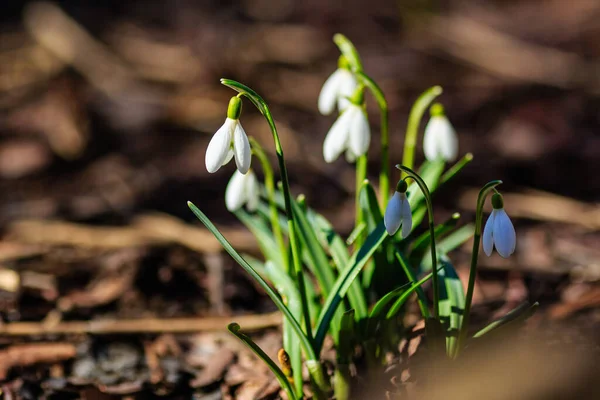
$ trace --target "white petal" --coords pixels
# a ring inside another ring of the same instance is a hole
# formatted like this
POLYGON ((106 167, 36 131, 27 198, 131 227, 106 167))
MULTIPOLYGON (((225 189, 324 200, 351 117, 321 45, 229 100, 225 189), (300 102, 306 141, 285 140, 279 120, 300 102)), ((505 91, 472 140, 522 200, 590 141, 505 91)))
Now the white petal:
POLYGON ((241 174, 237 169, 232 176, 226 188, 225 196, 225 200, 226 206, 229 211, 233 212, 241 208, 246 201, 245 180, 246 180, 245 175, 241 174))
POLYGON ((504 209, 498 209, 496 215, 493 226, 495 246, 497 251, 502 257, 507 258, 511 255, 514 250, 516 243, 516 234, 513 225, 504 209))
POLYGON ((338 87, 337 100, 338 98, 338 109, 341 113, 343 111, 352 103, 347 99, 353 95, 358 85, 357 81, 353 73, 348 70, 342 69, 340 76, 340 83, 338 87))
POLYGON ((319 112, 323 115, 328 115, 332 113, 334 109, 338 95, 338 89, 343 78, 343 70, 337 69, 333 74, 328 77, 323 86, 319 95, 318 102, 318 106, 319 112))
POLYGON ((205 158, 205 163, 208 173, 215 173, 224 163, 227 158, 230 149, 235 121, 227 118, 225 122, 213 136, 207 148, 205 158))
POLYGON ((345 158, 348 163, 353 163, 356 161, 357 157, 357 155, 353 153, 353 151, 349 148, 348 148, 345 153, 345 158))
POLYGON ((349 124, 351 121, 352 114, 345 112, 339 116, 330 129, 325 139, 323 147, 323 155, 326 162, 330 163, 336 160, 343 151, 347 148, 347 144, 349 133, 349 124))
POLYGON ((427 159, 432 161, 440 157, 447 161, 452 161, 456 159, 458 151, 458 141, 456 133, 449 121, 445 116, 432 116, 425 129, 424 138, 424 152, 427 159))
POLYGON ((444 116, 440 116, 441 121, 440 125, 440 133, 438 139, 439 140, 438 145, 439 151, 444 159, 444 160, 449 161, 453 161, 457 158, 458 150, 458 139, 456 133, 449 120, 444 116))
POLYGON ((360 107, 352 105, 345 112, 353 112, 354 114, 350 127, 349 140, 349 148, 351 148, 354 154, 358 156, 365 154, 369 147, 371 137, 369 123, 366 115, 360 107))
POLYGON ((234 157, 234 153, 232 149, 230 148, 224 161, 222 165, 224 166, 225 165, 230 162, 233 157, 234 157))
POLYGON ((402 222, 401 215, 402 217, 402 198, 400 193, 396 192, 392 198, 389 201, 386 208, 384 216, 384 224, 389 235, 394 235, 399 228, 402 222))
POLYGON ((256 176, 251 169, 245 176, 245 182, 246 200, 247 198, 246 206, 249 211, 254 211, 258 208, 259 200, 259 185, 256 176))
POLYGON ((405 194, 400 194, 403 199, 401 209, 402 231, 402 238, 406 238, 410 233, 412 229, 412 214, 409 202, 405 194))
POLYGON ((494 243, 494 234, 493 230, 494 226, 494 221, 496 214, 496 210, 493 210, 488 219, 485 225, 482 239, 483 249, 486 255, 490 256, 492 252, 494 243))
POLYGON ((238 169, 242 174, 246 174, 250 168, 251 160, 251 151, 249 142, 246 134, 239 121, 235 126, 233 142, 234 140, 234 153, 236 164, 238 169))

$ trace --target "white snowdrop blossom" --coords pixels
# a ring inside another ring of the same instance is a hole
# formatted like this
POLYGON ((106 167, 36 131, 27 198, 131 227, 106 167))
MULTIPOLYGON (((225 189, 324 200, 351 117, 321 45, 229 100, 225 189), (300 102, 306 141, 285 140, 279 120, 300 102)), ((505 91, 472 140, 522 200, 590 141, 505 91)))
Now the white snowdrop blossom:
POLYGON ((336 103, 340 112, 344 110, 351 103, 348 99, 354 92, 358 86, 358 83, 353 73, 347 68, 339 67, 325 82, 318 97, 318 106, 319 112, 323 115, 330 115, 334 110, 336 103))
POLYGON ((239 116, 241 111, 241 100, 237 97, 233 97, 230 102, 227 117, 224 123, 213 136, 206 150, 205 163, 208 172, 213 173, 234 158, 238 171, 245 175, 248 171, 251 163, 251 151, 248 138, 239 120, 239 116))
POLYGON ((241 208, 245 204, 247 209, 250 211, 254 211, 257 209, 259 200, 259 186, 257 178, 253 171, 251 169, 245 174, 240 173, 237 169, 232 176, 226 188, 225 197, 225 203, 228 210, 233 212, 241 208))
POLYGON ((384 218, 384 224, 389 235, 394 235, 401 226, 402 228, 401 235, 403 239, 410 234, 412 227, 412 214, 409 202, 405 193, 402 193, 397 191, 389 201, 386 208, 384 218))
POLYGON ((346 150, 346 159, 353 160, 367 152, 370 142, 371 136, 370 129, 367 117, 363 107, 350 103, 346 109, 337 119, 328 132, 323 145, 323 155, 326 162, 330 163, 334 161, 346 150))
POLYGON ((435 104, 432 108, 431 117, 425 128, 423 149, 427 160, 432 161, 440 158, 446 161, 453 161, 457 158, 458 150, 458 139, 455 131, 447 117, 444 115, 443 108, 440 104, 435 104))
POLYGON ((488 256, 490 256, 494 247, 502 257, 507 258, 514 252, 516 245, 516 235, 514 227, 511 221, 503 207, 501 195, 495 194, 492 199, 493 209, 485 225, 482 239, 484 252, 488 256))

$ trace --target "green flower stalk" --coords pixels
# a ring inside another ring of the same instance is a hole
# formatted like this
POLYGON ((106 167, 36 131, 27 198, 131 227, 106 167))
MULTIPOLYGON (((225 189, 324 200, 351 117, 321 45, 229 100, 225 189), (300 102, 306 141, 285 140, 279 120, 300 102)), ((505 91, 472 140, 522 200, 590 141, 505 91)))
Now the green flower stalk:
POLYGON ((440 298, 438 280, 437 259, 435 237, 435 231, 433 211, 433 206, 429 189, 423 179, 418 174, 408 167, 401 165, 396 165, 397 168, 415 181, 421 190, 425 198, 429 221, 429 228, 431 239, 431 243, 430 247, 431 251, 432 273, 432 280, 434 296, 434 317, 439 319, 439 302, 440 298))
POLYGON ((480 191, 477 200, 476 213, 475 230, 473 240, 473 248, 472 252, 470 270, 462 322, 455 354, 456 358, 464 346, 469 327, 470 313, 475 283, 477 262, 479 253, 479 247, 481 238, 483 214, 483 208, 487 197, 490 192, 494 190, 496 186, 500 185, 503 181, 498 180, 487 183, 480 191))
POLYGON ((361 60, 357 50, 351 41, 343 35, 338 33, 334 35, 333 39, 359 83, 365 86, 371 93, 375 99, 380 110, 381 120, 380 126, 381 154, 382 165, 380 175, 380 195, 382 204, 386 205, 389 194, 389 177, 390 173, 389 158, 389 120, 388 105, 382 90, 373 79, 364 72, 361 60))
POLYGON ((284 264, 284 268, 289 272, 289 264, 287 247, 281 229, 279 222, 279 216, 275 196, 275 186, 273 170, 267 156, 262 147, 253 137, 250 137, 250 141, 252 152, 256 155, 260 162, 263 170, 265 188, 269 205, 270 214, 269 214, 272 231, 277 242, 281 253, 284 264))

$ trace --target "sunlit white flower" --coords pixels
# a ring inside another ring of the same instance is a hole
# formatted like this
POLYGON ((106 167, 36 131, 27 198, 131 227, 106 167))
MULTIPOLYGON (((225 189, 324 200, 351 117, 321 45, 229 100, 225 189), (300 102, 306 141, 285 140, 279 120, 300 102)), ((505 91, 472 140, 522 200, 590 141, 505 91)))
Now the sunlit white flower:
POLYGON ((401 226, 402 228, 401 235, 403 239, 410 234, 412 227, 412 215, 410 205, 405 192, 396 191, 393 197, 389 201, 386 208, 384 218, 384 224, 389 235, 394 235, 401 226))
POLYGON ((319 112, 323 115, 330 115, 334 110, 336 103, 339 111, 343 111, 350 103, 348 99, 354 92, 358 85, 357 81, 352 72, 348 68, 339 67, 326 81, 321 90, 318 101, 318 106, 319 112))
POLYGON ((446 161, 453 161, 457 158, 458 150, 458 139, 455 131, 447 117, 444 114, 443 107, 439 104, 435 104, 431 109, 431 117, 425 128, 424 138, 424 142, 423 146, 425 155, 428 160, 433 161, 440 158, 446 161))
POLYGON ((257 209, 259 200, 259 188, 258 181, 254 172, 250 169, 245 175, 236 170, 232 176, 227 186, 225 194, 225 200, 226 206, 229 211, 233 212, 241 208, 245 204, 248 211, 253 211, 257 209))
POLYGON ((484 252, 490 257, 494 246, 499 254, 506 259, 514 252, 516 245, 516 235, 514 227, 503 206, 502 198, 500 194, 495 194, 492 199, 493 209, 485 225, 482 239, 484 252))
POLYGON ((323 155, 326 162, 330 163, 336 160, 342 152, 346 151, 346 158, 349 160, 355 159, 367 152, 370 142, 371 135, 368 121, 364 108, 351 102, 338 118, 332 126, 326 136, 323 147, 323 155))
POLYGON ((241 111, 241 100, 237 97, 233 97, 230 101, 226 120, 213 136, 206 150, 205 163, 207 169, 209 173, 214 173, 222 166, 226 164, 234 157, 239 172, 246 174, 250 168, 251 160, 251 151, 249 142, 246 134, 240 123, 239 118, 241 111))

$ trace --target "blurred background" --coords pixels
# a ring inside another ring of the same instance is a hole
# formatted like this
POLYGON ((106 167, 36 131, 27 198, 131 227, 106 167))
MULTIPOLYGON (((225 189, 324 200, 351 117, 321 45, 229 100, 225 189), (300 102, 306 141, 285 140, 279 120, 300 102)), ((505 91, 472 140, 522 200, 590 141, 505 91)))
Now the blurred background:
MULTIPOLYGON (((475 160, 435 197, 439 221, 459 210, 467 223, 472 219, 478 187, 493 179, 503 179, 506 208, 517 228, 517 252, 510 260, 482 257, 475 311, 483 322, 501 315, 524 300, 540 301, 543 310, 531 320, 533 325, 558 324, 564 329, 549 332, 548 342, 580 344, 597 356, 600 318, 600 179, 596 176, 600 166, 600 3, 596 0, 418 0, 406 1, 374 0, 88 1, 6 2, 0 17, 0 310, 4 323, 0 328, 0 377, 3 392, 32 399, 53 394, 109 398, 144 392, 168 395, 185 388, 196 393, 229 393, 236 398, 253 398, 275 394, 271 378, 220 331, 173 338, 165 318, 194 318, 199 333, 224 327, 233 315, 247 315, 249 326, 264 327, 261 344, 275 353, 279 345, 278 318, 271 303, 225 255, 210 234, 198 226, 185 201, 192 200, 215 222, 238 249, 257 254, 256 242, 224 207, 224 189, 234 169, 231 164, 212 175, 205 172, 204 155, 209 139, 223 122, 231 91, 218 83, 221 76, 237 80, 255 89, 270 105, 280 131, 294 194, 305 193, 308 203, 329 218, 340 232, 347 235, 353 226, 354 169, 344 161, 327 164, 322 159, 322 142, 335 117, 319 116, 316 104, 321 85, 336 67, 339 52, 330 38, 338 31, 352 40, 361 54, 366 72, 382 86, 390 106, 391 161, 400 163, 407 116, 413 101, 426 88, 439 84, 445 89, 440 99, 458 133, 460 155, 472 151, 475 160), (111 317, 118 327, 93 332, 86 322, 111 317), (138 317, 150 319, 143 329, 127 324, 138 317), (56 336, 42 335, 53 328, 56 336)), ((248 102, 241 119, 246 132, 260 140, 275 160, 268 126, 248 102)), ((375 101, 367 99, 374 138, 369 153, 369 175, 375 183, 379 168, 378 142, 379 118, 375 101)), ((466 278, 471 242, 453 256, 462 278, 466 278)), ((423 159, 420 135, 417 164, 423 159)))

